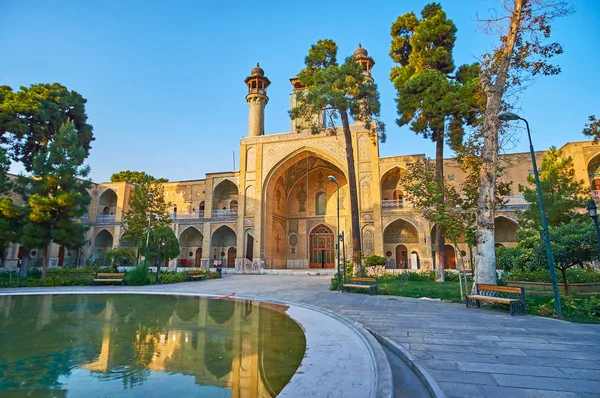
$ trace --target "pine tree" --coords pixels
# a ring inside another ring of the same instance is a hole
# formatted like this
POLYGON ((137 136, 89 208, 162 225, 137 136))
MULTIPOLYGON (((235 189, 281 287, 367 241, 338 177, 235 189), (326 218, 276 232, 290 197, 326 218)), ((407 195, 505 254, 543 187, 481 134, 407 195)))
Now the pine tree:
POLYGON ((15 93, 9 86, 0 86, 0 143, 7 145, 10 150, 10 156, 14 161, 22 163, 26 172, 32 172, 33 164, 36 154, 47 152, 47 147, 65 123, 71 122, 76 133, 77 142, 87 158, 93 139, 92 126, 88 124, 85 109, 86 100, 78 93, 74 91, 70 91, 65 87, 57 83, 51 84, 35 84, 28 87, 21 87, 19 91, 15 93))
POLYGON ((7 174, 10 166, 10 162, 6 150, 0 147, 0 250, 2 254, 2 266, 4 266, 5 256, 4 252, 12 242, 17 242, 22 225, 23 213, 23 206, 14 203, 12 197, 12 190, 14 185, 10 178, 7 174))
MULTIPOLYGON (((354 57, 347 57, 341 65, 337 61, 338 46, 333 40, 324 39, 311 46, 308 54, 305 59, 305 68, 299 73, 298 78, 306 89, 297 93, 296 100, 296 106, 290 112, 292 119, 316 122, 314 115, 326 110, 330 121, 340 118, 345 141, 346 155, 348 171, 347 177, 349 188, 353 255, 356 269, 360 268, 361 237, 360 232, 358 199, 355 164, 349 117, 357 121, 364 122, 365 128, 370 129, 384 142, 384 125, 379 120, 380 108, 379 95, 377 87, 354 57)), ((314 124, 310 126, 313 133, 320 133, 327 129, 332 133, 336 133, 334 123, 330 122, 329 128, 314 124)))
POLYGON ((90 172, 89 166, 84 166, 84 162, 87 157, 87 152, 80 144, 80 138, 73 122, 69 121, 61 126, 57 133, 52 136, 45 152, 38 152, 33 158, 31 166, 31 178, 20 176, 19 181, 20 186, 19 191, 23 192, 27 205, 27 216, 25 220, 20 241, 25 247, 43 247, 42 277, 46 277, 46 270, 48 263, 48 245, 53 242, 71 249, 77 249, 83 246, 86 240, 85 235, 88 227, 76 219, 87 213, 91 199, 87 191, 91 185, 90 181, 86 179, 90 172))
MULTIPOLYGON (((452 52, 456 38, 456 26, 446 15, 438 3, 432 3, 425 6, 421 13, 421 20, 412 11, 397 18, 391 29, 392 41, 390 55, 394 61, 400 65, 392 69, 390 77, 397 91, 397 109, 399 117, 396 122, 401 127, 410 124, 411 130, 427 139, 431 139, 436 145, 436 154, 435 181, 439 195, 434 196, 440 201, 437 208, 444 209, 444 149, 446 129, 449 133, 448 140, 451 145, 460 145, 464 131, 463 125, 476 123, 476 110, 469 106, 476 102, 477 89, 473 89, 478 65, 464 65, 459 68, 455 76, 450 76, 455 70, 452 52)), ((444 281, 444 249, 445 243, 443 228, 436 228, 436 272, 438 281, 444 281)))

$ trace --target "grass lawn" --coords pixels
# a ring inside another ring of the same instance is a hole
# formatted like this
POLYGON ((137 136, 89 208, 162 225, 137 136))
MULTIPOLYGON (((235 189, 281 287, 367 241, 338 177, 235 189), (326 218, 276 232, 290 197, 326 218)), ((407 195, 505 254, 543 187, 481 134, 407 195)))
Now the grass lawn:
MULTIPOLYGON (((380 294, 418 298, 424 297, 437 298, 450 302, 465 303, 461 300, 459 282, 449 282, 439 283, 431 281, 421 282, 394 279, 392 280, 384 280, 379 282, 380 294)), ((600 323, 600 296, 578 296, 572 295, 568 297, 561 296, 565 320, 581 323, 600 323)), ((554 309, 554 304, 552 296, 533 295, 528 293, 526 288, 526 296, 527 314, 551 317, 554 309)), ((508 306, 495 304, 481 306, 496 309, 508 311, 508 306)), ((471 283, 468 283, 468 290, 470 293, 471 283)))

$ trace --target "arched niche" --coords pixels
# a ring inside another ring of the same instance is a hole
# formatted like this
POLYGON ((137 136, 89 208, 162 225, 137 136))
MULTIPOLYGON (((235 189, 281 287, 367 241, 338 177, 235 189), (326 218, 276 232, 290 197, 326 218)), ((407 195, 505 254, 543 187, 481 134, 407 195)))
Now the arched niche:
POLYGON ((102 192, 103 193, 99 196, 98 205, 98 215, 102 215, 107 216, 116 214, 117 202, 117 195, 114 190, 109 188, 102 192))
POLYGON ((402 208, 406 206, 404 195, 402 188, 401 179, 402 175, 407 171, 398 167, 394 167, 387 171, 381 178, 381 192, 382 208, 387 209, 402 208))
POLYGON ((201 247, 203 240, 203 235, 195 226, 191 226, 187 228, 180 234, 179 241, 181 247, 190 248, 201 247))
POLYGON ((495 230, 494 232, 495 242, 504 243, 517 242, 516 234, 518 229, 518 224, 514 221, 504 216, 500 216, 495 219, 495 230))
POLYGON ((236 184, 229 180, 225 179, 216 186, 213 191, 213 210, 229 210, 231 202, 235 200, 237 204, 238 192, 238 188, 236 184))
POLYGON ((409 222, 405 220, 401 219, 397 219, 386 227, 384 231, 384 244, 411 243, 418 243, 418 232, 415 226, 409 222))

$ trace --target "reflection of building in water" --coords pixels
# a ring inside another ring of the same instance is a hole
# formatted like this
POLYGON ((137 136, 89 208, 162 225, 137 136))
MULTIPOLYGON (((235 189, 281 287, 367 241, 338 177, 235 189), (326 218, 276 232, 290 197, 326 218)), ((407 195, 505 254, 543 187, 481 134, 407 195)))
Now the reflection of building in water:
MULTIPOLYGON (((225 302, 221 300, 197 299, 193 306, 188 305, 194 298, 189 298, 178 302, 172 314, 162 329, 153 333, 145 333, 138 331, 134 333, 134 366, 143 363, 146 369, 159 372, 168 372, 194 375, 197 384, 218 386, 231 389, 232 397, 248 396, 265 397, 273 396, 282 389, 289 379, 281 380, 280 371, 275 372, 275 380, 271 380, 270 375, 265 373, 265 360, 269 361, 282 352, 265 354, 265 348, 274 350, 272 345, 265 347, 264 339, 275 341, 269 337, 277 333, 281 335, 281 324, 277 319, 284 317, 261 317, 265 311, 270 314, 271 310, 242 301, 225 302), (262 321, 266 321, 263 326, 258 325, 262 321), (150 360, 144 363, 144 357, 150 360)), ((83 366, 92 371, 114 374, 123 358, 116 358, 116 352, 125 342, 118 340, 117 321, 113 303, 109 301, 104 310, 95 316, 103 321, 102 332, 102 342, 98 359, 83 366)))

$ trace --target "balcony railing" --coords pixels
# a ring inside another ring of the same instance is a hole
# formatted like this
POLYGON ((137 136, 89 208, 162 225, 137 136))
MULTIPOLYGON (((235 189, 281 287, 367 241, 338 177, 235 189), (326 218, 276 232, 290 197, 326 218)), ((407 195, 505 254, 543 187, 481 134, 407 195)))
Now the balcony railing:
POLYGON ((236 210, 238 209, 228 209, 216 210, 216 209, 212 211, 212 216, 214 217, 218 217, 237 216, 238 211, 236 210))
POLYGON ((592 190, 592 194, 593 198, 596 202, 600 202, 600 190, 592 190))
POLYGON ((525 201, 523 194, 516 194, 512 195, 508 195, 503 197, 504 205, 499 209, 508 210, 519 210, 526 209, 529 205, 529 203, 525 201))
POLYGON ((96 218, 96 224, 110 224, 115 222, 115 215, 98 215, 96 218))
POLYGON ((382 200, 382 209, 396 209, 403 208, 404 206, 404 200, 400 199, 401 200, 382 200))

